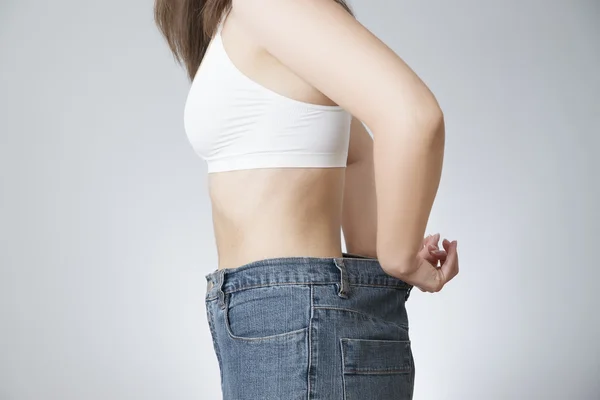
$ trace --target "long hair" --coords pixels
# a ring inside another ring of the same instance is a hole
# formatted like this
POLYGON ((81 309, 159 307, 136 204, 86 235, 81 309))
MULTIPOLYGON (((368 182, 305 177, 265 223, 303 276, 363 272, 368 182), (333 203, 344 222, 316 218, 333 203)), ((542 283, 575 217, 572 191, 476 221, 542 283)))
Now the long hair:
MULTIPOLYGON (((177 62, 185 67, 189 80, 193 80, 203 58, 212 37, 222 16, 231 10, 232 0, 155 0, 154 11, 154 19, 160 31, 164 37, 177 62)), ((344 0, 334 0, 353 16, 353 12, 344 0)))

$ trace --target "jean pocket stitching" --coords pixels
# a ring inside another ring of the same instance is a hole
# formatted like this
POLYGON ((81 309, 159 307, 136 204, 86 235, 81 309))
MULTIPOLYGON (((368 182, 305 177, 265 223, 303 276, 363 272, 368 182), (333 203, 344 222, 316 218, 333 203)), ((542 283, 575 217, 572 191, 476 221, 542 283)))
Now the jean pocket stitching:
POLYGON ((414 370, 414 366, 412 360, 411 340, 378 340, 364 339, 340 338, 340 342, 342 357, 342 365, 343 375, 380 375, 411 374, 414 370), (395 357, 383 357, 378 361, 383 364, 375 365, 370 365, 366 353, 370 358, 376 351, 380 351, 387 356, 392 355, 395 357))
POLYGON ((373 316, 364 312, 352 309, 342 307, 324 306, 314 306, 314 309, 323 309, 341 311, 353 313, 361 316, 375 322, 387 324, 394 326, 404 331, 408 332, 410 326, 406 325, 400 325, 391 321, 381 318, 373 316))
POLYGON ((272 335, 256 337, 248 337, 238 336, 233 333, 230 326, 229 315, 229 306, 230 292, 225 295, 225 304, 224 308, 222 312, 223 319, 223 323, 226 331, 229 337, 234 340, 243 341, 253 342, 283 339, 306 333, 308 330, 308 326, 302 328, 287 332, 272 335))
POLYGON ((339 340, 340 345, 342 368, 343 396, 344 400, 350 400, 363 399, 366 393, 377 391, 382 398, 413 399, 415 373, 410 340, 384 340, 341 338, 339 340))

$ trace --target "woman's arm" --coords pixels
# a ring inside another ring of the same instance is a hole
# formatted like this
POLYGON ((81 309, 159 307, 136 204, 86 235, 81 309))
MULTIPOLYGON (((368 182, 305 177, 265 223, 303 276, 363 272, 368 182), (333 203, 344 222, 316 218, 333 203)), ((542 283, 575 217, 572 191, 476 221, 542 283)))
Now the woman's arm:
POLYGON ((408 274, 417 268, 417 255, 422 246, 424 233, 439 183, 443 159, 444 137, 443 114, 434 96, 424 83, 399 56, 335 2, 330 0, 233 0, 232 11, 250 38, 302 78, 367 125, 374 135, 374 172, 376 188, 377 218, 377 256, 381 263, 399 275, 408 274))
POLYGON ((360 121, 353 116, 350 131, 350 138, 344 188, 342 216, 342 226, 347 252, 377 258, 377 210, 373 156, 373 139, 360 121))
MULTIPOLYGON (((357 118, 353 117, 350 132, 350 141, 345 178, 344 200, 342 214, 342 226, 347 252, 377 258, 377 215, 376 192, 374 172, 373 140, 364 126, 357 118)), ((443 250, 439 249, 438 244, 441 235, 437 234, 424 238, 423 247, 420 252, 417 263, 418 267, 412 271, 401 268, 402 273, 398 274, 385 263, 381 265, 390 274, 411 282, 417 284, 422 291, 433 292, 440 291, 444 284, 458 274, 458 260, 456 252, 456 243, 451 243, 447 240, 442 241, 443 250), (431 268, 439 263, 443 264, 441 268, 431 268)))

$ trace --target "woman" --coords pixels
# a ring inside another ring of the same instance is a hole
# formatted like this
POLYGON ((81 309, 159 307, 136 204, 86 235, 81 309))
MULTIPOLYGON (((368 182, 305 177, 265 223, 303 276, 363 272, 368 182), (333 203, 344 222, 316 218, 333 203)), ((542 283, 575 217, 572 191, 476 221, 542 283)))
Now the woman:
POLYGON ((207 161, 219 267, 207 276, 206 310, 221 374, 223 399, 412 399, 415 372, 405 305, 413 285, 426 292, 437 292, 458 273, 456 241, 443 240, 443 249, 438 249, 439 234, 422 239, 441 176, 444 142, 443 115, 433 94, 398 56, 357 21, 344 0, 156 0, 155 19, 177 59, 185 65, 192 83, 185 108, 185 130, 196 152, 207 161), (340 227, 346 240, 347 253, 341 250, 340 227), (362 124, 373 130, 374 142, 362 124))

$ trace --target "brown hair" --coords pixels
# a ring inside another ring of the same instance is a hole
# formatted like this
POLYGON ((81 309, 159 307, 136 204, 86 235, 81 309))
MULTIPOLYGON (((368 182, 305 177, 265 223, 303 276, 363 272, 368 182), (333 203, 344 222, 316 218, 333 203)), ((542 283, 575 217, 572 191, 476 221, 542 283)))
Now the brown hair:
MULTIPOLYGON (((230 11, 232 4, 232 0, 155 0, 154 13, 155 22, 166 40, 177 62, 185 66, 189 79, 193 80, 203 58, 209 43, 223 14, 230 11)), ((334 0, 353 16, 355 15, 344 0, 334 0)))

